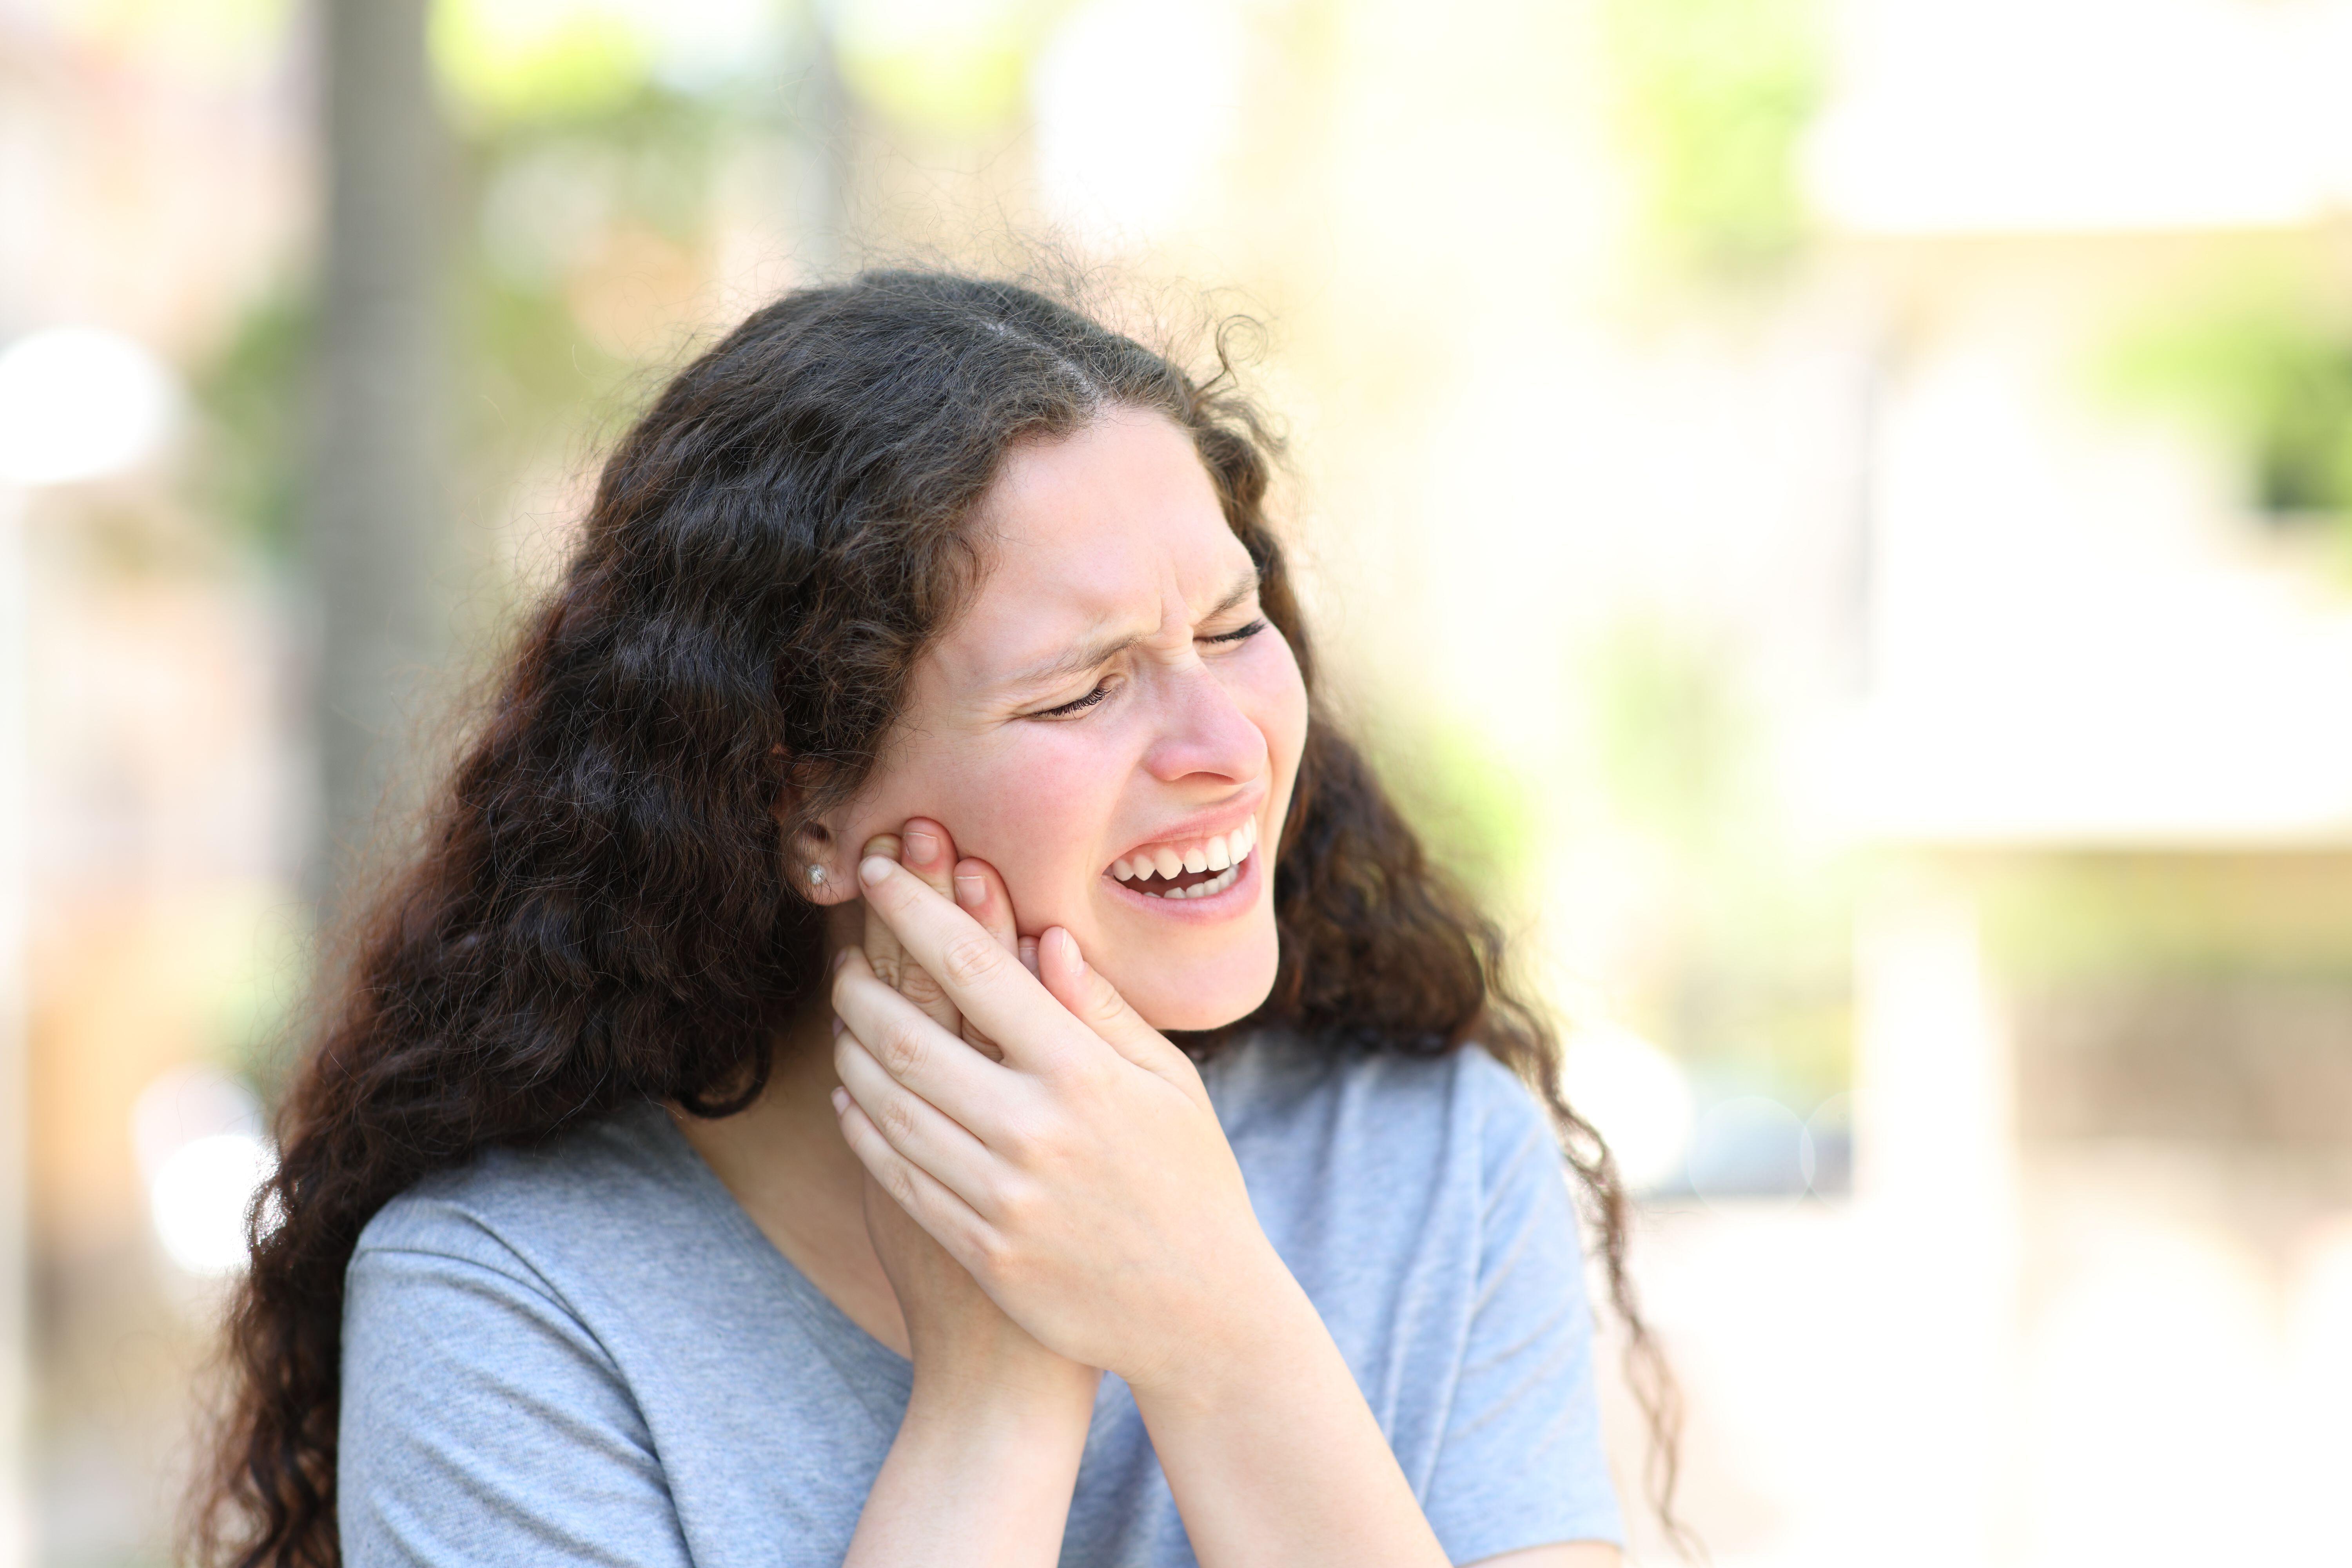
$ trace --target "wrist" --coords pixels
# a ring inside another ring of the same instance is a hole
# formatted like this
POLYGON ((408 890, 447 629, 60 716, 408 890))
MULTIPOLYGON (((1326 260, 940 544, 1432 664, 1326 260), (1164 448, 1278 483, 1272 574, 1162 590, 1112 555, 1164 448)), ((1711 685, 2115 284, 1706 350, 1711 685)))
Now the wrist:
POLYGON ((1156 1406, 1173 1412, 1228 1409, 1234 1401, 1258 1400, 1295 1379, 1304 1366, 1338 1352, 1316 1307, 1269 1243, 1244 1279, 1229 1280, 1218 1299, 1228 1309, 1216 1322, 1182 1336, 1162 1364, 1124 1373, 1139 1407, 1156 1406))
POLYGON ((1074 1464, 1090 1425, 1100 1373, 1069 1363, 1060 1375, 1009 1374, 1001 1370, 942 1368, 927 1372, 919 1363, 901 1430, 901 1440, 979 1452, 1024 1453, 1043 1458, 1066 1449, 1074 1464))
POLYGON ((920 1343, 916 1348, 909 1411, 946 1416, 965 1426, 977 1423, 1023 1429, 1075 1423, 1081 1434, 1090 1421, 1101 1372, 1043 1351, 1032 1342, 1024 1355, 928 1355, 920 1343))
POLYGON ((980 1568, 1054 1562, 1057 1558, 1091 1414, 1092 1384, 1100 1375, 1082 1367, 1049 1377, 1004 1376, 1002 1370, 934 1364, 927 1370, 919 1360, 913 1389, 889 1452, 872 1486, 845 1563, 853 1568, 916 1563, 961 1563, 980 1568), (1082 1406, 1076 1397, 1082 1385, 1087 1398, 1082 1406))

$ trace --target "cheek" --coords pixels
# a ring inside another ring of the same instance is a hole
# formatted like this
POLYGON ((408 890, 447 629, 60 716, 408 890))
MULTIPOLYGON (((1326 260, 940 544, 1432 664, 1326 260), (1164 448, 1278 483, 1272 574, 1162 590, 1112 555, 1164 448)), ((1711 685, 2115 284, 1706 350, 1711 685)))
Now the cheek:
MULTIPOLYGON (((1084 900, 1099 868, 1092 860, 1133 764, 1082 734, 1085 726, 1070 725, 1013 733, 1003 745, 961 755, 893 791, 880 816, 934 815, 949 827, 961 855, 984 859, 999 872, 1013 900, 1021 930, 1033 935, 1054 924, 1076 925, 1085 914, 1084 900)), ((895 830, 895 820, 875 830, 895 830)))
POLYGON ((1308 724, 1308 699, 1297 665, 1286 644, 1274 638, 1265 659, 1246 671, 1244 689, 1236 694, 1266 738, 1276 795, 1274 826, 1278 827, 1288 808, 1288 793, 1302 754, 1308 724))

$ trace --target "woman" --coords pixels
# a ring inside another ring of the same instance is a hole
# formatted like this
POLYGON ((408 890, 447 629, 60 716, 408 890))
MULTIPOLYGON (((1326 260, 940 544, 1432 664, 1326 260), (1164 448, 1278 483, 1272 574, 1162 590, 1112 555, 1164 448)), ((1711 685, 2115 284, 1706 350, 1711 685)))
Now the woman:
POLYGON ((1205 385, 1075 311, 1011 284, 887 271, 793 294, 754 316, 673 381, 609 461, 571 569, 530 628, 411 867, 382 902, 283 1110, 282 1158, 233 1326, 239 1398, 210 1500, 214 1555, 244 1563, 1506 1563, 1537 1568, 1615 1562, 1621 1526, 1598 1445, 1586 1308, 1569 1194, 1533 1084, 1569 1134, 1622 1310, 1622 1204, 1604 1150, 1557 1098, 1553 1038, 1496 984, 1497 939, 1434 873, 1356 753, 1314 705, 1308 644, 1263 510, 1268 441, 1223 374, 1205 385))

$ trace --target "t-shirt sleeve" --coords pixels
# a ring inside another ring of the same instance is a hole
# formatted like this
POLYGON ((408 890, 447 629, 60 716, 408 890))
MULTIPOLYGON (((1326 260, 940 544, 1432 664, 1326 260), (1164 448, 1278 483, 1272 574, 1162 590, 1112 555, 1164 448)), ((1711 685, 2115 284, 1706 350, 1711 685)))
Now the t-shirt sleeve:
POLYGON ((452 1218, 447 1248, 405 1243, 362 1247, 347 1271, 338 1474, 338 1511, 343 1563, 351 1568, 535 1563, 689 1568, 691 1560, 645 1423, 611 1360, 579 1321, 492 1239, 452 1218))
POLYGON ((1484 1183, 1479 1269, 1467 1342, 1427 1500, 1426 1517, 1457 1564, 1539 1545, 1577 1541, 1623 1542, 1623 1529, 1602 1445, 1593 1355, 1593 1329, 1567 1169, 1546 1116, 1530 1093, 1505 1068, 1480 1051, 1464 1068, 1480 1074, 1486 1105, 1480 1141, 1484 1183))

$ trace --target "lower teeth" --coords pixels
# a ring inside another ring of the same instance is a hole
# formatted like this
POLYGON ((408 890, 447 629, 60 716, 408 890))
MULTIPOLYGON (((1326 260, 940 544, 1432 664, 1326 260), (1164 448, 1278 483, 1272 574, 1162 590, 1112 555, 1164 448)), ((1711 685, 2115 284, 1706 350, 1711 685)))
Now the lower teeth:
POLYGON ((1233 885, 1240 872, 1240 866, 1236 865, 1209 880, 1189 889, 1171 889, 1164 893, 1138 889, 1149 897, 1181 899, 1208 897, 1222 891, 1233 885))

